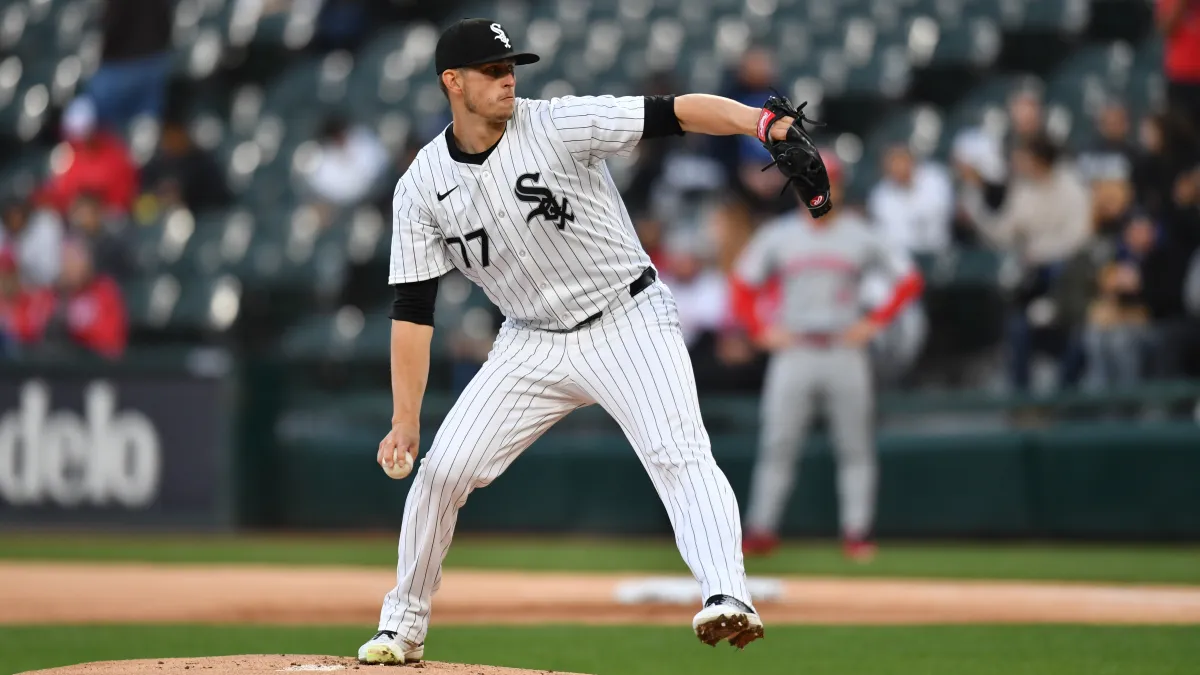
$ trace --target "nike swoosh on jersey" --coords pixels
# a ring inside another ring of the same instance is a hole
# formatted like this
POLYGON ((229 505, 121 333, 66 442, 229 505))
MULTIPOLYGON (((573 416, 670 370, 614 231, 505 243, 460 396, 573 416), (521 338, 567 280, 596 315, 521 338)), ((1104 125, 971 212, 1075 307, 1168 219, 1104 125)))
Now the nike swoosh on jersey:
POLYGON ((457 189, 457 185, 446 192, 442 194, 437 194, 437 198, 439 202, 443 200, 450 195, 453 191, 457 189))

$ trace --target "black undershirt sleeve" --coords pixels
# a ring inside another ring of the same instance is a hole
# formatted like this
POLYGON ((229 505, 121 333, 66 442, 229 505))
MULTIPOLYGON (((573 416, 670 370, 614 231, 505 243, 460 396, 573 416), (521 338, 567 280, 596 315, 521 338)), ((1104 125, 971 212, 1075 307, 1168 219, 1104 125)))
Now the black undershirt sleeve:
POLYGON ((684 132, 674 110, 674 96, 662 95, 660 96, 645 96, 644 101, 644 124, 642 138, 649 139, 675 135, 683 135, 684 132))
POLYGON ((439 282, 440 278, 436 277, 425 281, 397 284, 393 285, 394 293, 394 301, 389 315, 392 320, 408 322, 421 325, 433 326, 433 320, 439 282))

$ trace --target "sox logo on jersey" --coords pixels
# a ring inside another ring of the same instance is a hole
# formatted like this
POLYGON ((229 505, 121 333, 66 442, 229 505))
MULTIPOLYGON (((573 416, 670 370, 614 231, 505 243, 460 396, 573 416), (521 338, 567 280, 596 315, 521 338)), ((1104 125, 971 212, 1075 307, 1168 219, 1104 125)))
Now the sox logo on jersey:
POLYGON ((552 191, 544 187, 537 186, 540 177, 539 173, 528 173, 523 175, 518 179, 514 192, 521 201, 539 205, 526 216, 526 223, 531 222, 535 217, 542 216, 549 222, 557 222, 557 229, 564 230, 568 221, 574 222, 575 218, 571 211, 568 199, 564 196, 560 202, 556 201, 552 191))

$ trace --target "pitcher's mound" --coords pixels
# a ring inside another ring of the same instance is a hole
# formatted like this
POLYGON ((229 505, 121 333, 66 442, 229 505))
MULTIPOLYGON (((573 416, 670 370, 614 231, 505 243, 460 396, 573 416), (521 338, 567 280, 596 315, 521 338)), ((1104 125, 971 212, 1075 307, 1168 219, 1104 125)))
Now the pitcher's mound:
POLYGON ((323 656, 286 655, 244 655, 238 656, 134 660, 97 662, 37 671, 30 671, 21 675, 225 675, 269 675, 302 672, 314 673, 327 672, 362 675, 412 672, 412 675, 545 675, 553 672, 557 675, 573 675, 551 671, 503 668, 491 666, 424 662, 398 667, 360 665, 354 658, 323 656))

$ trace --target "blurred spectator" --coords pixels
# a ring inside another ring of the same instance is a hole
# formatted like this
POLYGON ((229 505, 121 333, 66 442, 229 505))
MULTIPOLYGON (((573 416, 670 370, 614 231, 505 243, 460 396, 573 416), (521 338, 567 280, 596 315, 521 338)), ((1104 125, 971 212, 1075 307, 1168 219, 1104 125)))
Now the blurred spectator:
MULTIPOLYGON (((681 137, 668 137, 643 140, 636 148, 636 160, 622 193, 628 209, 632 212, 667 221, 666 226, 696 227, 702 222, 712 196, 729 187, 730 182, 726 177, 726 168, 711 154, 713 137, 692 134, 681 137)), ((676 93, 677 86, 671 73, 654 73, 641 89, 647 95, 668 95, 676 93)))
POLYGON ((1195 123, 1200 117, 1200 0, 1157 0, 1157 23, 1165 37, 1164 72, 1167 82, 1167 99, 1172 112, 1180 118, 1195 123))
POLYGON ((1184 290, 1189 262, 1196 249, 1195 241, 1189 242, 1169 226, 1152 226, 1149 218, 1136 220, 1126 235, 1126 245, 1137 255, 1141 297, 1146 307, 1151 324, 1146 337, 1148 358, 1145 365, 1146 375, 1157 378, 1168 378, 1180 376, 1182 369, 1182 357, 1191 333, 1184 300, 1184 290))
POLYGON ((1027 141, 1014 151, 1012 158, 1013 180, 999 213, 993 213, 986 205, 980 183, 973 184, 964 203, 985 239, 998 248, 1015 254, 1027 266, 1038 267, 1063 261, 1079 250, 1090 234, 1090 195, 1078 173, 1070 163, 1059 159, 1060 153, 1056 145, 1045 136, 1039 136, 1027 141))
POLYGON ((322 51, 339 49, 354 50, 360 47, 367 32, 369 18, 366 3, 362 0, 325 0, 318 17, 313 46, 322 51))
POLYGON ((22 349, 32 348, 45 352, 70 351, 81 348, 111 359, 122 355, 126 345, 128 326, 125 304, 118 286, 110 277, 95 275, 90 252, 85 243, 79 240, 67 240, 62 249, 62 275, 58 287, 20 291, 11 308, 9 327, 22 349))
POLYGON ((95 270, 99 275, 110 276, 118 280, 128 279, 135 272, 134 244, 132 237, 132 226, 125 217, 105 212, 98 196, 92 193, 84 192, 76 199, 71 208, 68 222, 70 234, 83 240, 92 251, 95 270))
MULTIPOLYGON (((721 195, 728 190, 729 185, 718 162, 704 153, 704 146, 708 139, 700 134, 680 139, 654 139, 669 140, 671 144, 663 156, 659 175, 645 189, 645 213, 647 217, 663 221, 665 227, 700 228, 710 212, 721 200, 721 195)), ((650 176, 635 174, 627 191, 637 194, 643 188, 636 185, 639 181, 648 180, 650 176)))
POLYGON ((1200 312, 1189 311, 1189 284, 1194 284, 1192 269, 1200 275, 1200 167, 1179 176, 1173 184, 1171 206, 1162 221, 1164 241, 1142 267, 1146 294, 1155 324, 1151 336, 1151 374, 1160 378, 1180 375, 1185 372, 1189 361, 1200 359, 1200 312))
MULTIPOLYGON (((981 128, 963 130, 958 133, 953 142, 952 149, 952 158, 955 174, 970 184, 1001 186, 1007 181, 1007 168, 1002 144, 981 128)), ((997 201, 996 208, 1000 207, 997 201)))
MULTIPOLYGON (((415 128, 410 128, 403 141, 394 147, 388 149, 390 157, 379 181, 381 185, 394 187, 416 157, 423 145, 415 128)), ((384 216, 391 213, 393 195, 391 189, 380 189, 373 197, 372 203, 384 216)))
POLYGON ((1133 168, 1132 177, 1139 203, 1154 217, 1161 217, 1168 207, 1171 198, 1170 189, 1175 169, 1167 143, 1167 117, 1161 114, 1154 114, 1143 118, 1139 127, 1138 140, 1138 148, 1133 168))
POLYGON ((887 240, 911 253, 937 253, 945 250, 951 243, 951 222, 954 204, 953 188, 948 174, 943 167, 932 161, 917 163, 908 147, 902 143, 889 148, 883 158, 884 179, 872 190, 868 202, 868 213, 871 221, 887 240))
POLYGON ((1194 322, 1200 321, 1200 249, 1193 252, 1188 264, 1184 288, 1184 298, 1185 308, 1190 319, 1194 322))
MULTIPOLYGON (((767 360, 755 347, 744 330, 734 324, 719 332, 702 334, 692 348, 692 358, 699 387, 712 391, 757 391, 761 388, 767 360)), ((703 233, 696 233, 711 242, 715 268, 723 278, 728 279, 736 261, 756 229, 749 210, 742 200, 728 197, 708 213, 703 233)), ((763 311, 768 311, 777 288, 768 288, 764 294, 763 311)))
MULTIPOLYGON (((874 339, 869 348, 872 359, 872 372, 881 385, 889 386, 901 383, 910 375, 925 346, 929 330, 929 324, 921 298, 914 298, 874 339)), ((864 314, 869 314, 883 307, 893 295, 894 282, 876 269, 864 276, 862 283, 862 306, 864 314)))
POLYGON ((1060 355, 1060 385, 1074 384, 1078 377, 1081 365, 1077 331, 1081 327, 1063 318, 1050 299, 1065 263, 1078 253, 1090 236, 1092 207, 1088 190, 1074 168, 1059 158, 1059 149, 1044 135, 1030 138, 1015 150, 1012 157, 1013 179, 1000 212, 995 215, 985 206, 981 185, 970 186, 964 204, 983 239, 1014 256, 1021 265, 1023 276, 1015 292, 1015 307, 1008 326, 1010 382, 1018 391, 1028 388, 1033 348, 1042 334, 1047 333, 1066 341, 1052 349, 1060 355))
POLYGON ((1007 184, 1007 168, 1001 142, 980 127, 959 132, 953 141, 951 155, 955 181, 955 202, 953 239, 957 244, 976 245, 979 238, 969 212, 965 205, 963 197, 977 190, 981 193, 985 204, 991 210, 998 210, 1003 205, 1007 184))
POLYGON ((19 350, 19 342, 12 327, 12 316, 21 288, 15 257, 10 249, 4 245, 0 245, 0 358, 11 358, 16 356, 19 350))
POLYGON ((222 171, 211 155, 194 144, 187 129, 180 120, 170 119, 164 123, 160 142, 156 154, 142 170, 142 185, 143 197, 149 197, 154 203, 154 211, 160 212, 183 206, 197 214, 228 205, 232 199, 222 171))
POLYGON ((747 206, 735 198, 726 198, 709 213, 705 226, 707 230, 706 234, 714 244, 716 252, 716 265, 723 274, 730 274, 738 257, 753 235, 756 225, 747 206))
POLYGON ((693 349, 703 334, 717 332, 724 328, 729 317, 728 286, 725 275, 712 266, 712 248, 702 232, 679 228, 669 236, 666 247, 667 265, 663 273, 663 279, 670 289, 678 307, 679 319, 685 342, 689 349, 693 349))
MULTIPOLYGON (((711 138, 715 158, 723 166, 735 193, 750 206, 756 218, 784 213, 794 207, 794 196, 781 191, 786 180, 779 171, 761 171, 773 159, 755 138, 741 135, 711 138)), ((743 54, 732 80, 720 94, 752 107, 760 108, 779 86, 777 68, 772 51, 762 47, 752 47, 743 54)))
POLYGON ((1130 124, 1127 108, 1119 101, 1108 101, 1099 111, 1096 121, 1097 139, 1079 154, 1078 163, 1081 174, 1088 180, 1094 180, 1100 177, 1119 177, 1123 180, 1132 179, 1134 163, 1137 151, 1129 140, 1130 124))
POLYGON ((1008 118, 1009 124, 1005 140, 1005 150, 1009 152, 1034 139, 1044 135, 1046 120, 1040 89, 1032 85, 1025 85, 1016 89, 1008 98, 1008 118))
POLYGON ((138 187, 137 168, 124 144, 118 137, 98 126, 94 102, 85 97, 75 98, 65 111, 62 122, 62 130, 66 143, 55 150, 64 154, 59 158, 52 158, 52 176, 37 192, 36 199, 65 215, 74 201, 82 192, 89 191, 100 195, 105 208, 124 213, 130 212, 138 187))
POLYGON ((85 241, 72 239, 64 247, 63 271, 58 301, 60 309, 47 327, 48 335, 57 323, 59 331, 64 330, 71 343, 107 358, 119 358, 127 345, 128 319, 127 311, 120 287, 111 277, 98 273, 93 264, 93 258, 85 241))
POLYGON ((1169 230, 1169 235, 1179 248, 1188 254, 1200 247, 1200 165, 1179 175, 1172 184, 1172 197, 1165 221, 1169 230))
POLYGON ((1126 175, 1115 166, 1110 168, 1115 174, 1094 174, 1089 187, 1092 199, 1093 231, 1099 235, 1109 237, 1119 237, 1129 222, 1135 205, 1134 187, 1126 175))
POLYGON ((27 200, 19 198, 11 198, 6 201, 0 214, 0 249, 6 249, 20 275, 20 281, 23 287, 33 288, 49 286, 57 282, 61 267, 61 250, 63 238, 63 223, 55 213, 46 209, 37 208, 27 200))
POLYGON ((389 163, 388 153, 377 137, 368 129, 360 125, 352 125, 341 115, 332 115, 325 120, 319 135, 320 151, 318 160, 308 179, 308 187, 321 206, 335 209, 354 206, 371 195, 389 163))
POLYGON ((123 129, 137 115, 149 115, 156 119, 161 117, 165 106, 166 90, 171 64, 170 56, 174 3, 157 0, 108 0, 104 3, 103 22, 103 47, 100 66, 87 83, 87 92, 95 102, 100 120, 114 129, 123 129))
POLYGON ((1095 280, 1097 295, 1088 308, 1088 320, 1084 335, 1088 368, 1088 383, 1094 388, 1135 384, 1142 378, 1142 360, 1149 318, 1142 278, 1142 271, 1146 261, 1161 242, 1161 233, 1147 217, 1141 215, 1131 221, 1120 240, 1112 260, 1102 265, 1095 280))

